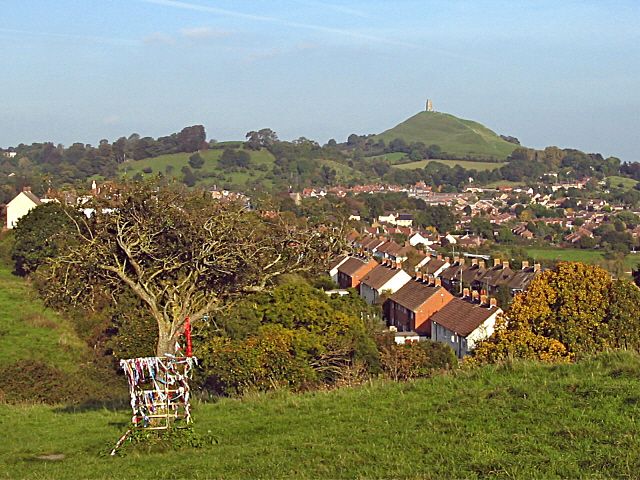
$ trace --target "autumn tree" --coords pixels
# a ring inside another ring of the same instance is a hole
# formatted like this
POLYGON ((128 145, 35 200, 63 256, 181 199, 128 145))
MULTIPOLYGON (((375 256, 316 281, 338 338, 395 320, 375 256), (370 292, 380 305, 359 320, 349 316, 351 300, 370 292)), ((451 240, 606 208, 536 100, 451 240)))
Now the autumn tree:
POLYGON ((629 280, 612 280, 610 274, 601 267, 575 262, 561 262, 553 269, 542 273, 535 278, 524 293, 516 296, 512 304, 490 339, 480 343, 475 352, 476 361, 493 362, 512 357, 554 361, 571 359, 580 354, 593 353, 612 348, 629 348, 638 349, 640 345, 640 290, 629 280))
POLYGON ((108 293, 116 302, 121 292, 130 291, 143 302, 148 314, 156 321, 158 332, 157 354, 175 351, 174 345, 181 334, 186 316, 195 325, 206 316, 213 317, 228 302, 246 293, 268 290, 282 273, 311 272, 321 269, 333 250, 339 248, 342 235, 335 228, 307 224, 304 220, 282 214, 262 215, 238 204, 212 200, 206 193, 189 191, 175 186, 154 186, 147 184, 132 184, 124 187, 116 197, 108 202, 95 202, 95 216, 83 222, 77 222, 78 242, 70 244, 57 256, 49 260, 45 276, 45 297, 51 304, 62 297, 73 304, 93 305, 96 300, 108 293))

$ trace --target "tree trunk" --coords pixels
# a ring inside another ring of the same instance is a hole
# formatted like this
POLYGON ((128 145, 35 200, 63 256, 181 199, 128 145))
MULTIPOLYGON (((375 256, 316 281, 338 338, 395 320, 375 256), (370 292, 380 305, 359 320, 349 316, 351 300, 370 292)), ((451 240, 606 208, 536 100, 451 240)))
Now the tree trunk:
POLYGON ((167 353, 171 354, 175 354, 175 341, 176 343, 175 335, 172 335, 171 328, 159 328, 158 337, 158 341, 156 355, 160 357, 165 355, 167 353))

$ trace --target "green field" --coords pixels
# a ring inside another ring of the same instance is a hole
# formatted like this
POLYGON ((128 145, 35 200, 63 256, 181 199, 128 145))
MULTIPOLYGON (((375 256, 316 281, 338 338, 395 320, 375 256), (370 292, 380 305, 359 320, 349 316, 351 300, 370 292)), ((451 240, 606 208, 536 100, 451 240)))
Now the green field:
MULTIPOLYGON (((605 259, 602 251, 594 250, 587 250, 568 248, 526 248, 527 254, 536 260, 547 260, 570 261, 574 261, 593 264, 602 264, 605 259)), ((636 254, 628 254, 624 259, 625 272, 629 272, 640 263, 640 255, 636 254)))
POLYGON ((375 161, 376 160, 381 160, 386 161, 393 165, 398 163, 406 158, 407 154, 402 152, 393 152, 385 154, 369 157, 367 157, 367 160, 375 161))
POLYGON ((629 352, 603 355, 574 365, 547 366, 539 364, 518 363, 500 367, 489 367, 403 384, 375 382, 365 386, 304 394, 279 393, 194 405, 195 431, 213 436, 217 442, 200 449, 138 449, 117 457, 102 456, 123 432, 130 414, 126 410, 53 408, 42 406, 0 406, 0 420, 4 431, 12 433, 0 443, 0 478, 104 479, 117 477, 144 479, 173 478, 197 479, 212 478, 567 478, 635 478, 640 468, 639 430, 636 422, 640 414, 640 356, 629 352))
POLYGON ((406 143, 421 142, 428 146, 434 144, 439 145, 443 152, 454 155, 464 156, 469 155, 481 158, 493 157, 501 159, 506 159, 518 145, 504 141, 494 132, 477 122, 461 119, 449 114, 437 112, 420 112, 392 128, 376 136, 377 139, 382 138, 387 144, 396 138, 402 138, 406 143))
POLYGON ((606 180, 607 187, 610 188, 615 187, 619 188, 632 189, 638 184, 638 181, 630 178, 617 176, 609 176, 606 180))
POLYGON ((27 282, 11 274, 10 267, 2 264, 0 270, 0 365, 5 366, 20 360, 29 359, 42 361, 71 374, 81 369, 78 360, 89 353, 87 346, 77 338, 70 323, 64 318, 50 310, 46 309, 27 282))
POLYGON ((396 165, 393 167, 405 170, 420 169, 424 168, 429 162, 437 162, 452 167, 458 165, 466 169, 485 170, 493 170, 506 165, 506 162, 481 162, 457 160, 438 160, 434 159, 432 160, 424 160, 396 165))
MULTIPOLYGON (((233 172, 221 170, 218 162, 223 152, 220 148, 199 152, 205 162, 200 170, 191 169, 195 172, 199 172, 204 177, 197 184, 216 184, 220 186, 226 183, 244 186, 249 181, 260 181, 268 188, 272 186, 272 181, 263 177, 272 170, 274 159, 273 155, 266 150, 255 151, 247 150, 251 156, 252 168, 248 170, 233 172), (261 165, 265 165, 268 171, 259 171, 254 168, 261 165), (210 177, 213 173, 217 177, 210 177)), ((120 174, 126 178, 130 178, 139 173, 144 176, 156 176, 159 172, 168 177, 182 178, 181 168, 188 165, 188 161, 191 154, 185 153, 176 153, 141 160, 124 162, 120 167, 120 174), (152 168, 152 174, 146 174, 142 171, 146 168, 152 168), (172 171, 166 170, 169 165, 172 171)))
POLYGON ((332 169, 336 170, 336 181, 339 183, 345 183, 353 180, 356 181, 366 181, 366 178, 364 174, 348 166, 349 165, 342 164, 333 160, 320 160, 322 165, 326 165, 332 169))

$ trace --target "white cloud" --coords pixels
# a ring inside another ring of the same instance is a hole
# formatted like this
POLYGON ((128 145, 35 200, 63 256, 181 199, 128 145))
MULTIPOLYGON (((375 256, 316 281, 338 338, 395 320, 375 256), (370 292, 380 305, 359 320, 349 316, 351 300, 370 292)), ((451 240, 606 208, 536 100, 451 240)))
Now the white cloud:
POLYGON ((143 38, 143 42, 148 45, 170 45, 175 43, 175 39, 171 36, 161 32, 154 32, 147 35, 143 38))
POLYGON ((195 40, 217 38, 227 37, 227 36, 231 35, 231 32, 223 30, 215 29, 207 26, 198 27, 184 28, 180 32, 184 37, 195 40))

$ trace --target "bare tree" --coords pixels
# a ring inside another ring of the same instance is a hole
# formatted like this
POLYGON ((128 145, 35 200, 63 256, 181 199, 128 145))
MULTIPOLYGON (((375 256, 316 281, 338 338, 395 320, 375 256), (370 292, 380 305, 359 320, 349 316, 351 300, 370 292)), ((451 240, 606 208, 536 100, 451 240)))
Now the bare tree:
POLYGON ((117 302, 119 292, 129 288, 142 301, 157 324, 159 337, 157 351, 158 355, 175 351, 175 343, 182 331, 186 316, 195 325, 207 315, 212 315, 230 300, 244 293, 268 289, 282 273, 311 272, 321 269, 334 251, 340 248, 342 233, 335 227, 308 225, 305 220, 274 212, 263 213, 251 211, 239 203, 215 201, 203 192, 192 192, 174 187, 153 187, 139 184, 125 187, 113 199, 97 202, 95 215, 77 228, 78 241, 70 242, 60 255, 50 260, 46 275, 45 297, 52 301, 61 297, 72 303, 90 306, 106 292, 117 302))

